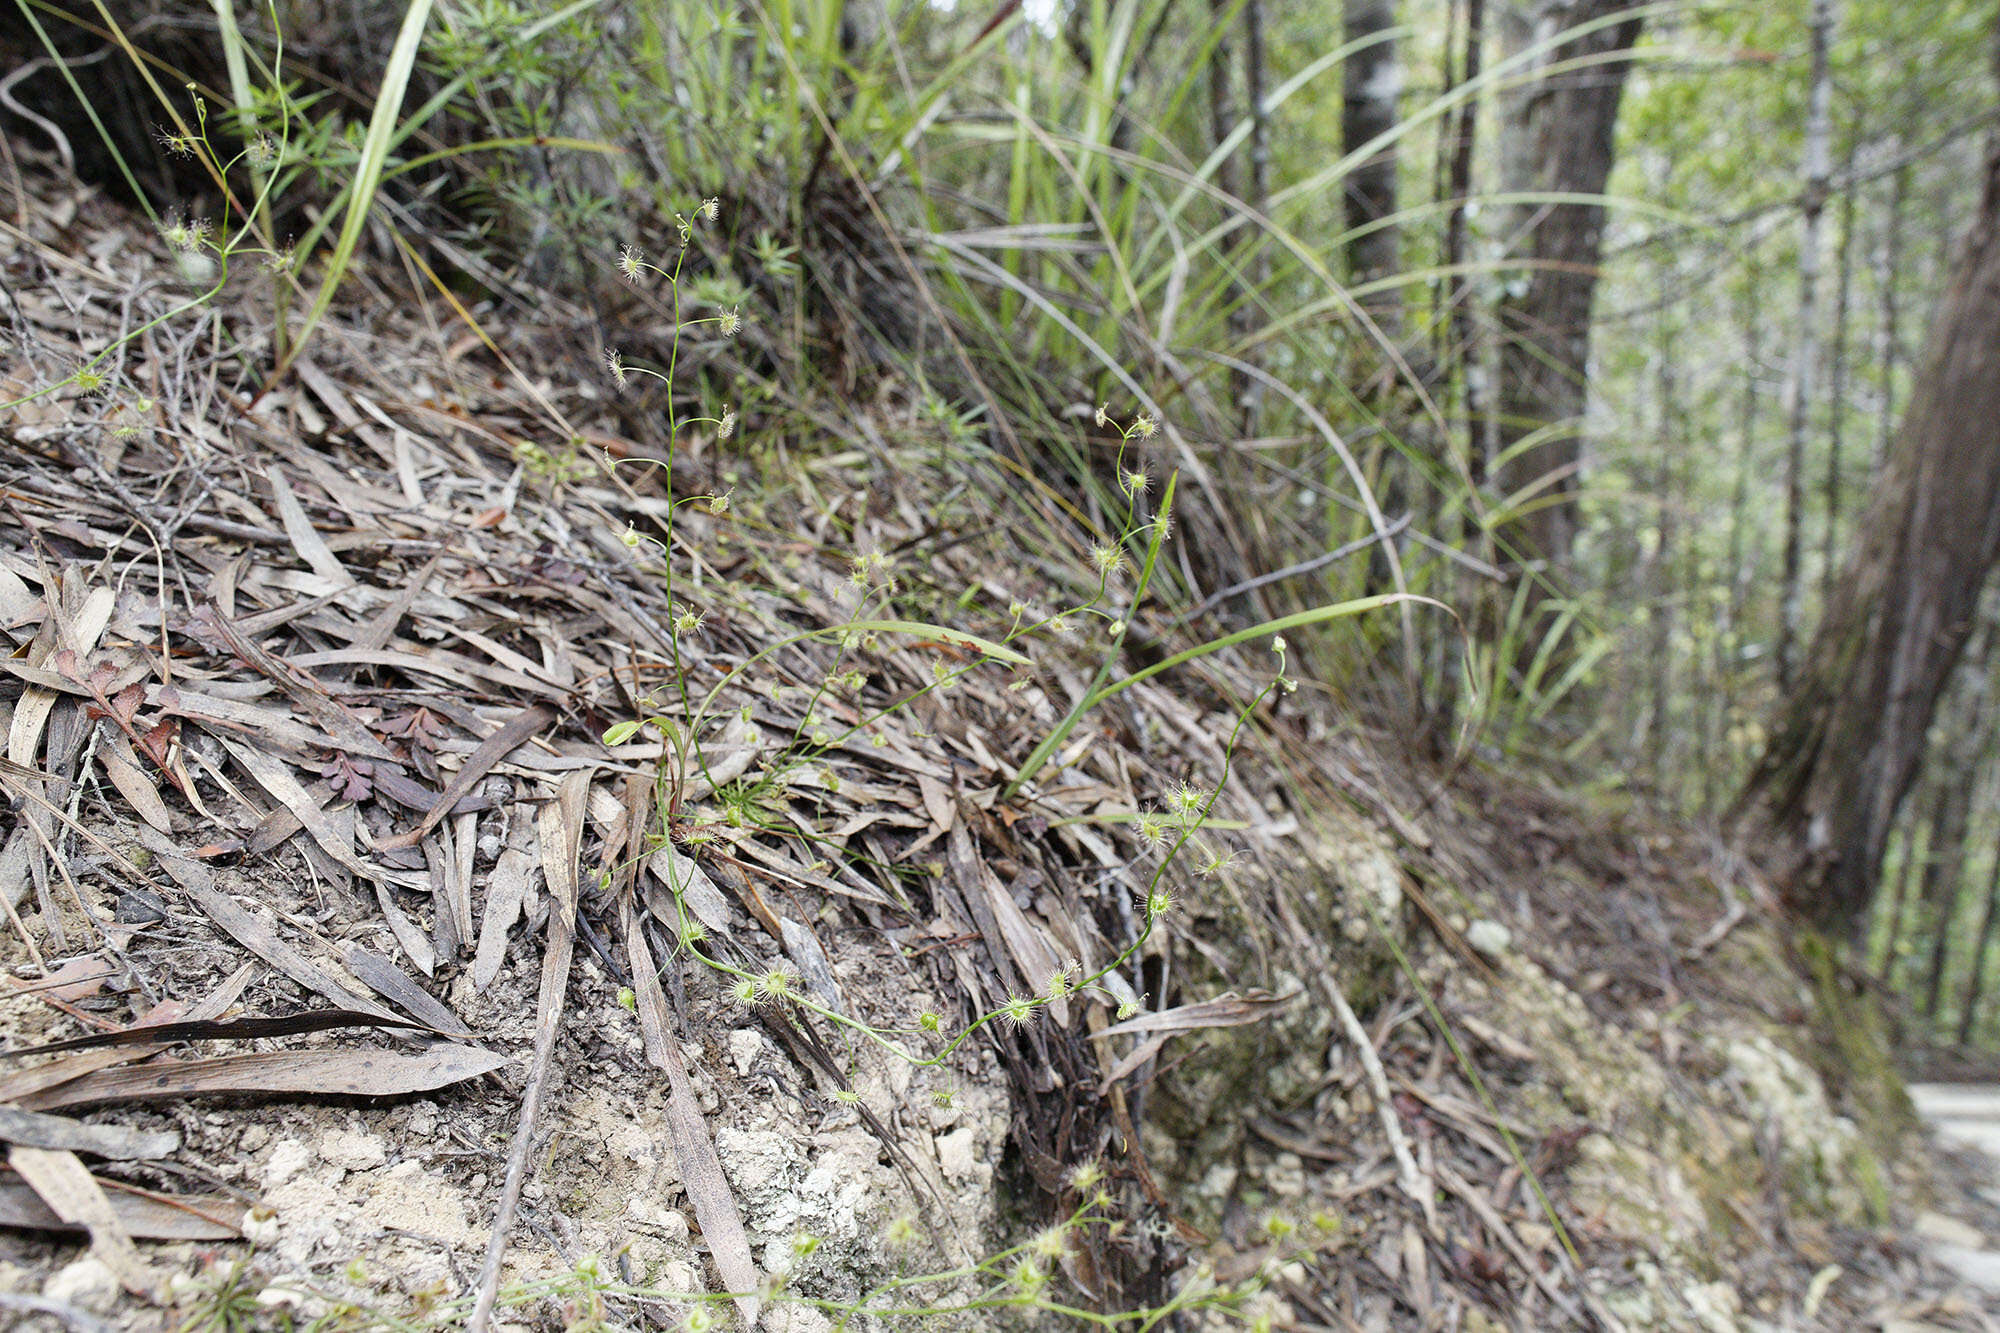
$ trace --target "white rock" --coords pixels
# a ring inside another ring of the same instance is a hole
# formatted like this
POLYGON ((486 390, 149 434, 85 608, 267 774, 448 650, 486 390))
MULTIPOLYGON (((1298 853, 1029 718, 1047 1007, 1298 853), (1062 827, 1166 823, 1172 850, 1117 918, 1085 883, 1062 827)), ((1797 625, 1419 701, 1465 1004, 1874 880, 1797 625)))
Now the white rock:
POLYGON ((70 1263, 51 1276, 44 1285, 41 1294, 47 1299, 100 1314, 109 1313, 119 1298, 120 1288, 117 1279, 108 1266, 96 1258, 87 1255, 70 1263))
POLYGON ((947 1178, 973 1175, 976 1164, 976 1130, 969 1125, 936 1137, 936 1144, 939 1162, 947 1178))
POLYGON ((729 1034, 728 1041, 731 1061, 740 1076, 748 1077, 765 1044, 762 1036, 756 1029, 736 1029, 729 1034))
POLYGON ((1513 942, 1512 932, 1506 925, 1493 920, 1483 918, 1472 923, 1465 932, 1466 942, 1476 951, 1490 958, 1497 958, 1508 952, 1513 942))
POLYGON ((271 1150, 263 1171, 263 1184, 267 1190, 288 1181, 313 1162, 313 1153, 302 1141, 295 1139, 285 1139, 279 1141, 271 1150))
POLYGON ((658 1290, 668 1293, 688 1295, 697 1295, 705 1293, 705 1284, 701 1282, 696 1269, 688 1262, 676 1259, 667 1261, 661 1268, 653 1285, 658 1290))
POLYGON ((381 1139, 375 1135, 343 1130, 330 1130, 322 1135, 318 1144, 319 1156, 330 1165, 352 1171, 372 1170, 384 1166, 387 1160, 386 1149, 381 1139))

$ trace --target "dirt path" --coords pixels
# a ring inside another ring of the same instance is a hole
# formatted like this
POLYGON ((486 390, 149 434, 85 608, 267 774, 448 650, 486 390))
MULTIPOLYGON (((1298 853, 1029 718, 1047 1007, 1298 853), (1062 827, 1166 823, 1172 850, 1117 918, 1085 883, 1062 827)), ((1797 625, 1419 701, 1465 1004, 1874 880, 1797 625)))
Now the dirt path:
MULTIPOLYGON (((1947 1146, 1973 1149, 1985 1159, 1986 1179, 1974 1185, 1988 1199, 2000 1204, 2000 1084, 1918 1084, 1909 1089, 1920 1114, 1947 1146)), ((1994 1239, 1984 1237, 1968 1226, 1930 1214, 1920 1223, 1930 1238, 1935 1257, 1969 1283, 2000 1297, 2000 1252, 1994 1239)))

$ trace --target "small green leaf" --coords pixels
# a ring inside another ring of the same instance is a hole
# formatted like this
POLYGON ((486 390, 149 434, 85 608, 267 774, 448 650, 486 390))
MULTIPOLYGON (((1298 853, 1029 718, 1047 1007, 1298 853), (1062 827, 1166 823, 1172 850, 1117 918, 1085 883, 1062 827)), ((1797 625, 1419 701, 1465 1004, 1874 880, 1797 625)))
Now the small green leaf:
POLYGON ((602 735, 602 743, 607 746, 617 746, 631 739, 639 730, 644 723, 639 720, 627 720, 618 723, 607 729, 602 735))

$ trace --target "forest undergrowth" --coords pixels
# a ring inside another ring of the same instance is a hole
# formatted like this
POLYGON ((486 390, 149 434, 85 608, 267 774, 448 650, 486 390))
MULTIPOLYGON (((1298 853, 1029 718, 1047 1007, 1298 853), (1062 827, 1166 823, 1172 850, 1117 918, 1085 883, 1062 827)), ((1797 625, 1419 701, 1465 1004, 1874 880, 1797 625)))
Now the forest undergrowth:
POLYGON ((180 70, 109 16, 19 9, 45 49, 108 32, 114 80, 52 65, 94 111, 140 87, 151 133, 99 115, 97 146, 13 150, 4 593, 9 634, 8 1047, 53 1057, 0 1074, 0 1098, 24 1112, 103 1108, 14 1142, 9 1203, 34 1239, 5 1263, 13 1310, 216 1328, 884 1326, 1328 1327, 1837 1328, 1901 1318, 1974 1329, 1987 1317, 1909 1235, 1933 1207, 1994 1220, 1925 1169, 1874 995, 1845 966, 1786 937, 1776 896, 1721 839, 1622 797, 1561 797, 1518 771, 1612 650, 1591 609, 1514 546, 1563 487, 1495 495, 1442 439, 1472 420, 1296 228, 1314 191, 1632 15, 1620 11, 1470 72, 1373 143, 1284 186, 1232 178, 1277 111, 1382 38, 1345 43, 1274 86, 1199 160, 1172 137, 1230 29, 1218 21, 1144 108, 1127 91, 1161 33, 1133 3, 1076 10, 1071 73, 1032 93, 985 83, 1020 24, 998 21, 920 77, 900 65, 924 29, 856 31, 837 9, 413 4, 340 38, 223 4, 180 70), (372 50, 363 88, 330 81, 328 49, 372 50), (232 1042, 216 1057, 161 1056, 166 1042, 232 1042))

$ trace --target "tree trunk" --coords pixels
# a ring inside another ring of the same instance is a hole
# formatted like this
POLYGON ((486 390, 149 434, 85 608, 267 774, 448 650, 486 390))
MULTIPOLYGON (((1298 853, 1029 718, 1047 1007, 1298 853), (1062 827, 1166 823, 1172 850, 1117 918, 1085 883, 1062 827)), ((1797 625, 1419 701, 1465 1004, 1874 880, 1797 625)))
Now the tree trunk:
POLYGON ((1954 1035, 1956 1044, 1963 1047, 1969 1043, 1984 993, 1986 961, 1996 922, 1996 904, 2000 904, 2000 846, 1996 846, 1994 862, 1989 877, 1980 922, 1971 956, 1970 972, 1954 1035))
MULTIPOLYGON (((1262 0, 1245 0, 1242 15, 1244 34, 1244 95, 1251 128, 1248 144, 1248 204, 1260 214, 1268 215, 1270 192, 1270 165, 1269 118, 1265 103, 1266 61, 1265 24, 1262 0)), ((1258 436, 1263 385, 1254 379, 1238 391, 1238 427, 1246 439, 1258 436)), ((1268 250, 1260 243, 1254 251, 1248 279, 1252 290, 1261 295, 1268 279, 1268 250)), ((1254 309, 1247 303, 1243 309, 1246 333, 1254 309)))
POLYGON ((1781 578, 1779 630, 1776 646, 1776 672, 1780 693, 1790 688, 1802 611, 1801 561, 1804 514, 1804 455, 1814 398, 1820 351, 1820 332, 1817 312, 1824 208, 1830 185, 1831 84, 1829 55, 1835 20, 1835 0, 1813 0, 1811 27, 1812 67, 1806 128, 1798 271, 1800 293, 1789 394, 1789 424, 1785 473, 1784 539, 1781 578))
MULTIPOLYGON (((1744 349, 1738 449, 1732 492, 1724 574, 1727 581, 1725 618, 1716 639, 1716 669, 1721 685, 1719 732, 1726 746, 1737 723, 1743 630, 1754 574, 1746 551, 1751 481, 1760 412, 1759 376, 1762 370, 1761 314, 1755 301, 1746 298, 1743 303, 1744 349)), ((1732 767, 1739 760, 1734 746, 1729 746, 1732 767)), ((1758 272, 1753 268, 1749 276, 1754 285, 1758 272)), ((1726 796, 1708 802, 1711 809, 1726 796)))
POLYGON ((1880 387, 1877 428, 1870 468, 1871 480, 1879 471, 1893 437, 1895 402, 1895 377, 1901 357, 1901 326, 1898 292, 1902 277, 1903 233, 1911 167, 1903 165, 1894 174, 1882 259, 1878 272, 1879 307, 1878 352, 1880 387))
MULTIPOLYGON (((1482 438, 1487 406, 1479 389, 1480 376, 1466 371, 1480 365, 1480 348, 1470 275, 1464 270, 1467 256, 1467 213, 1472 187, 1480 97, 1476 92, 1454 111, 1448 123, 1447 216, 1444 254, 1446 309, 1436 323, 1442 339, 1437 362, 1441 371, 1459 383, 1463 406, 1462 416, 1470 485, 1481 486, 1486 478, 1486 441, 1482 438)), ((1485 0, 1466 0, 1462 62, 1454 78, 1447 53, 1448 84, 1455 89, 1481 77, 1485 38, 1485 0)))
POLYGON ((1649 756, 1656 787, 1663 789, 1669 774, 1676 771, 1672 756, 1676 731, 1672 724, 1674 633, 1679 570, 1676 561, 1680 469, 1675 465, 1685 452, 1675 447, 1686 426, 1680 407, 1678 348, 1669 328, 1672 266, 1662 263, 1658 276, 1662 296, 1656 367, 1658 403, 1658 461, 1653 491, 1659 507, 1656 527, 1657 541, 1649 577, 1651 704, 1648 711, 1647 746, 1643 752, 1649 756))
POLYGON ((1893 972, 1902 933, 1907 896, 1916 863, 1919 833, 1927 833, 1925 823, 1916 810, 1912 810, 1906 821, 1903 854, 1888 912, 1882 956, 1873 973, 1878 981, 1894 986, 1893 972))
MULTIPOLYGON (((1395 273, 1399 267, 1399 229, 1381 222, 1396 212, 1398 161, 1394 147, 1379 150, 1348 173, 1344 185, 1344 215, 1349 234, 1347 253, 1350 282, 1357 285, 1395 273)), ((1350 154, 1393 128, 1397 122, 1402 79, 1396 43, 1381 39, 1350 55, 1343 66, 1342 149, 1350 154)), ((1394 0, 1343 0, 1344 40, 1350 44, 1379 36, 1394 27, 1394 0)), ((1396 323, 1391 309, 1401 303, 1382 301, 1383 310, 1374 312, 1379 322, 1396 323)))
MULTIPOLYGON (((1234 51, 1228 26, 1224 21, 1229 7, 1228 0, 1210 0, 1211 20, 1218 26, 1218 36, 1211 53, 1207 74, 1212 144, 1221 144, 1235 127, 1236 118, 1233 105, 1234 51)), ((1218 189, 1232 198, 1239 196, 1235 157, 1233 153, 1224 157, 1217 167, 1214 182, 1218 189)))
MULTIPOLYGON (((1598 275, 1605 210, 1596 202, 1526 202, 1517 206, 1510 259, 1525 270, 1495 311, 1501 331, 1498 454, 1493 471, 1504 495, 1526 501, 1502 536, 1518 556, 1559 568, 1567 562, 1577 526, 1574 497, 1581 458, 1579 427, 1585 405, 1591 311, 1598 275), (1551 437, 1522 449, 1521 442, 1544 430, 1551 437)), ((1548 72, 1508 99, 1503 116, 1503 188, 1509 192, 1601 196, 1613 163, 1614 131, 1630 60, 1604 59, 1629 50, 1643 28, 1633 0, 1529 0, 1515 13, 1513 50, 1548 40, 1571 28, 1598 23, 1582 35, 1557 45, 1542 60, 1546 67, 1587 60, 1583 66, 1548 72)))
POLYGON ((1826 521, 1822 552, 1823 577, 1822 603, 1830 592, 1836 573, 1842 498, 1843 472, 1848 403, 1854 238, 1859 188, 1852 182, 1859 134, 1855 133, 1847 150, 1844 174, 1848 182, 1842 196, 1832 356, 1828 392, 1828 458, 1824 486, 1826 521))
POLYGON ((1972 806, 1971 781, 1953 781, 1946 786, 1924 871, 1920 900, 1926 910, 1920 916, 1931 933, 1922 1000, 1922 1012, 1931 1019, 1937 1016, 1965 864, 1965 844, 1972 806))
POLYGON ((2000 550, 2000 142, 1989 144, 1980 207, 1945 290, 1904 419, 1800 674, 1783 703, 1769 744, 1736 804, 1746 833, 1759 842, 1792 907, 1824 926, 1851 931, 1873 894, 1891 821, 1918 772, 1927 731, 1946 681, 1963 650, 1989 569, 2000 550))

